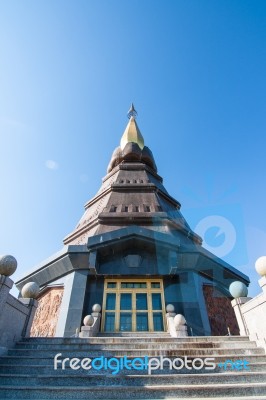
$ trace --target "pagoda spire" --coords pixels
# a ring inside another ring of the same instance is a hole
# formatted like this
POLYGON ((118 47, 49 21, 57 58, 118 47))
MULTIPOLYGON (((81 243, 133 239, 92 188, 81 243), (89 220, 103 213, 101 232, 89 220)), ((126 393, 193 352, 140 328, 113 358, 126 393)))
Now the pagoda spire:
POLYGON ((137 143, 141 150, 144 148, 144 139, 142 135, 136 122, 137 111, 136 111, 133 102, 127 114, 129 121, 126 127, 121 139, 120 144, 121 149, 123 150, 127 144, 128 143, 137 143))
POLYGON ((134 106, 133 102, 132 101, 131 106, 127 114, 127 115, 129 119, 132 117, 136 118, 137 116, 137 112, 134 106))

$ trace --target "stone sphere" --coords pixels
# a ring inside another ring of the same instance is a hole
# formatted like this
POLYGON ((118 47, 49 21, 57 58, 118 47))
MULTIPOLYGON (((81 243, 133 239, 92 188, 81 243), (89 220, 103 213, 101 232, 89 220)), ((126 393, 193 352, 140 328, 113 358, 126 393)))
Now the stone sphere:
POLYGON ((17 267, 17 262, 15 258, 13 256, 9 255, 4 255, 0 256, 0 275, 11 276, 15 271, 17 267))
POLYGON ((266 256, 261 256, 263 257, 258 258, 255 264, 255 268, 257 272, 260 276, 266 276, 266 256))
POLYGON ((185 317, 181 314, 177 314, 174 318, 174 323, 175 327, 182 325, 185 325, 186 323, 186 321, 185 317))
POLYGON ((92 308, 92 312, 96 312, 94 313, 98 312, 97 313, 101 312, 101 305, 99 304, 94 304, 92 308))
POLYGON ((175 312, 175 308, 174 305, 170 304, 169 303, 166 307, 166 311, 167 313, 171 313, 175 312))
POLYGON ((231 294, 234 298, 245 297, 247 297, 248 291, 248 289, 246 285, 242 282, 238 281, 235 281, 231 283, 229 287, 229 290, 231 294))
POLYGON ((94 322, 94 317, 92 315, 88 315, 84 317, 83 322, 85 326, 92 326, 94 322))
POLYGON ((25 298, 31 298, 36 299, 39 293, 39 291, 40 289, 38 284, 34 282, 28 282, 28 283, 24 285, 21 291, 22 297, 25 298))

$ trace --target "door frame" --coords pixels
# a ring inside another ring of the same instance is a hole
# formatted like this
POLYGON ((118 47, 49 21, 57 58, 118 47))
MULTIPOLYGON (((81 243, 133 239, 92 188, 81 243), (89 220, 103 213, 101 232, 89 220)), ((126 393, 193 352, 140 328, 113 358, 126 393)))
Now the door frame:
POLYGON ((147 293, 148 309, 146 312, 148 313, 148 332, 154 332, 153 321, 153 312, 162 312, 163 331, 165 331, 166 322, 165 319, 165 303, 164 292, 163 279, 157 278, 152 279, 152 278, 147 279, 143 278, 117 278, 119 279, 111 278, 106 278, 104 282, 103 304, 102 311, 101 332, 104 332, 106 311, 106 303, 107 293, 116 293, 115 310, 107 310, 109 312, 115 313, 115 328, 114 332, 120 332, 120 303, 121 293, 132 293, 132 309, 127 311, 132 314, 132 332, 136 332, 136 318, 137 312, 144 313, 144 310, 136 310, 136 293, 147 293), (161 294, 162 310, 152 310, 152 293, 160 293, 161 294), (123 287, 121 286, 126 283, 130 284, 137 283, 141 283, 146 284, 146 287, 138 288, 123 287), (108 287, 109 282, 110 283, 116 284, 116 287, 108 287), (152 286, 153 283, 158 285, 159 284, 158 288, 152 286))

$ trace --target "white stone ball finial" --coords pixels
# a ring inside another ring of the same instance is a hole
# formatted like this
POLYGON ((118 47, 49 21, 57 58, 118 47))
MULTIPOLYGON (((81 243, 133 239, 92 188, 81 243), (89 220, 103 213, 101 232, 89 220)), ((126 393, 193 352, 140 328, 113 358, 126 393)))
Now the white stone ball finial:
POLYGON ((99 313, 101 312, 101 305, 99 304, 94 304, 92 308, 92 312, 99 313))
POLYGON ((263 256, 258 258, 255 264, 255 268, 257 272, 260 276, 266 276, 266 256, 263 256))
POLYGON ((177 314, 174 318, 174 323, 175 327, 182 326, 186 324, 186 321, 185 317, 181 314, 177 314))
POLYGON ((168 304, 166 307, 166 312, 169 313, 174 313, 175 312, 175 308, 173 304, 168 304))
POLYGON ((92 326, 94 323, 94 317, 92 315, 88 315, 84 317, 83 322, 85 326, 92 326))
POLYGON ((17 261, 13 256, 9 255, 0 255, 0 275, 9 276, 10 276, 16 271, 17 265, 17 261))
POLYGON ((40 288, 38 284, 34 282, 28 282, 28 283, 24 285, 21 291, 22 297, 25 298, 31 298, 36 299, 39 293, 40 289, 40 288))
POLYGON ((230 294, 235 298, 243 297, 247 297, 248 292, 248 288, 247 287, 243 282, 239 281, 235 281, 231 283, 229 287, 230 294))

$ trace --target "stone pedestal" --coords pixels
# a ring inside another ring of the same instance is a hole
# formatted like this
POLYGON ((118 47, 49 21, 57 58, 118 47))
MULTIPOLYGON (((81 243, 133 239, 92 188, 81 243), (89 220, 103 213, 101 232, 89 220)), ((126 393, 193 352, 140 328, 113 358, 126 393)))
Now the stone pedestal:
POLYGON ((231 301, 232 306, 234 310, 237 320, 241 336, 245 336, 249 335, 249 331, 244 318, 241 311, 241 305, 242 305, 248 302, 248 301, 252 299, 248 297, 240 297, 231 301))
POLYGON ((88 326, 83 326, 82 325, 81 330, 79 334, 79 337, 82 338, 94 337, 95 336, 95 332, 93 328, 94 327, 88 326))
POLYGON ((176 327, 176 337, 179 338, 187 337, 188 336, 187 327, 186 325, 183 325, 176 327))
POLYGON ((174 323, 174 318, 176 315, 177 314, 173 312, 171 313, 166 313, 167 328, 167 332, 169 332, 170 336, 173 337, 177 337, 176 329, 174 323))
POLYGON ((13 282, 14 283, 9 277, 4 275, 0 275, 0 320, 3 313, 3 309, 6 303, 7 298, 10 291, 13 286, 13 282))
POLYGON ((92 312, 91 316, 94 318, 94 321, 92 325, 90 326, 82 326, 79 335, 80 338, 94 337, 97 336, 98 333, 100 329, 100 327, 101 313, 97 312, 92 312))
MULTIPOLYGON (((184 323, 176 325, 175 318, 177 314, 173 312, 168 312, 167 314, 166 312, 167 328, 167 332, 169 332, 170 336, 178 338, 179 337, 187 337, 188 335, 187 330, 187 326, 184 324, 186 323, 185 319, 184 319, 184 323)), ((183 317, 182 315, 182 318, 185 318, 183 317)))
POLYGON ((266 294, 266 276, 263 276, 260 280, 259 278, 259 282, 258 280, 260 287, 261 287, 263 292, 266 294))
MULTIPOLYGON (((1 326, 3 323, 4 325, 4 321, 3 320, 1 325, 1 320, 2 319, 3 319, 4 312, 4 308, 6 304, 7 298, 12 287, 14 282, 8 277, 4 275, 0 275, 0 329, 1 331, 1 326)), ((7 351, 7 347, 0 344, 0 355, 4 355, 7 351)))
POLYGON ((20 301, 22 303, 27 306, 29 310, 24 326, 22 333, 23 338, 24 337, 28 337, 30 336, 30 332, 34 316, 38 306, 38 301, 34 299, 30 298, 26 298, 26 299, 21 298, 20 301))

